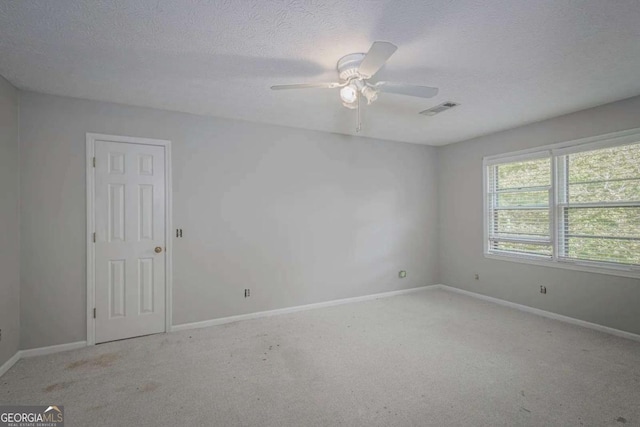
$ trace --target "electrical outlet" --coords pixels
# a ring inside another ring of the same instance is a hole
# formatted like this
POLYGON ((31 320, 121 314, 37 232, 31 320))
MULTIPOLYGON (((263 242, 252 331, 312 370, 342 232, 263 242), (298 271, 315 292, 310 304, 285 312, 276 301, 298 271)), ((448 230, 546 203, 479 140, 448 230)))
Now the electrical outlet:
POLYGON ((246 298, 250 297, 250 289, 245 289, 244 292, 244 297, 246 298))
POLYGON ((542 286, 541 284, 540 289, 540 293, 545 294, 547 293, 547 289, 546 286, 542 286))
POLYGON ((402 270, 404 271, 400 271, 398 276, 400 277, 398 278, 406 278, 406 271, 402 270))
POLYGON ((479 280, 479 274, 476 273, 474 276, 475 280, 479 280))

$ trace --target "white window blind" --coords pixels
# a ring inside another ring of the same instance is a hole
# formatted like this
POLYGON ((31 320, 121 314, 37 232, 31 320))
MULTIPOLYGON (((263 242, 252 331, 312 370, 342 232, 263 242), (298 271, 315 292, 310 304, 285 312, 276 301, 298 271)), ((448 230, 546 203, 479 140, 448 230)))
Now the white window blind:
POLYGON ((633 276, 640 276, 640 129, 634 132, 624 131, 623 135, 599 140, 590 137, 588 143, 569 145, 565 143, 521 155, 497 156, 485 159, 485 254, 567 265, 630 271, 633 276))
POLYGON ((550 202, 551 198, 551 157, 544 157, 497 164, 488 166, 488 221, 489 239, 488 243, 490 251, 547 257, 552 257, 551 224, 550 202))
POLYGON ((570 261, 582 260, 635 265, 640 265, 640 144, 632 144, 558 156, 558 253, 559 258, 570 261))

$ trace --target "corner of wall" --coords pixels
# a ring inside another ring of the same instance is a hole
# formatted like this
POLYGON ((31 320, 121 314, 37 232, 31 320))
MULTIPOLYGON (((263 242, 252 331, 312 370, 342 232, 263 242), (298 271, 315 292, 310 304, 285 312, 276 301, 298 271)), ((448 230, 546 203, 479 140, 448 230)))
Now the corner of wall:
POLYGON ((19 211, 17 229, 18 236, 17 243, 17 248, 19 256, 18 275, 18 297, 17 306, 19 307, 18 312, 17 327, 18 325, 18 351, 21 349, 22 333, 21 311, 22 277, 21 263, 22 257, 21 249, 22 245, 22 236, 21 232, 22 222, 22 184, 21 173, 22 151, 21 125, 22 107, 22 90, 16 88, 17 94, 17 122, 18 166, 18 172, 17 176, 18 184, 18 209, 19 211))
POLYGON ((440 284, 443 283, 442 270, 441 266, 442 264, 442 252, 440 249, 442 245, 441 208, 442 204, 441 171, 441 161, 440 159, 443 147, 438 145, 435 149, 435 176, 436 198, 436 210, 435 214, 436 216, 435 220, 436 228, 436 240, 437 242, 436 247, 438 248, 436 260, 436 283, 440 284))
POLYGON ((2 76, 0 76, 0 92, 2 96, 0 113, 3 131, 0 137, 3 160, 2 170, 3 175, 0 179, 0 183, 3 187, 3 206, 0 215, 3 231, 1 244, 5 246, 7 250, 0 261, 0 268, 3 272, 2 283, 2 295, 7 298, 3 305, 1 322, 3 330, 3 340, 0 357, 0 372, 17 361, 20 345, 20 314, 19 310, 20 276, 19 260, 20 256, 20 144, 19 120, 20 114, 20 94, 18 89, 2 76))

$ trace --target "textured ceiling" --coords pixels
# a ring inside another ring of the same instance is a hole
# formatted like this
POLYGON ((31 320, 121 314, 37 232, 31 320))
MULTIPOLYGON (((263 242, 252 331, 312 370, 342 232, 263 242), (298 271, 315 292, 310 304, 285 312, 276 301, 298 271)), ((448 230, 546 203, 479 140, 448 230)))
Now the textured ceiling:
POLYGON ((640 94, 640 2, 636 0, 522 0, 464 1, 250 0, 201 1, 141 0, 0 1, 0 73, 19 88, 48 93, 355 135, 355 113, 341 106, 337 90, 270 91, 271 84, 336 81, 335 62, 347 53, 367 51, 373 40, 388 40, 400 48, 376 78, 440 87, 437 98, 419 99, 384 93, 374 105, 364 108, 362 136, 435 145, 450 143, 640 94), (420 116, 417 112, 448 100, 459 102, 461 106, 433 117, 420 116))

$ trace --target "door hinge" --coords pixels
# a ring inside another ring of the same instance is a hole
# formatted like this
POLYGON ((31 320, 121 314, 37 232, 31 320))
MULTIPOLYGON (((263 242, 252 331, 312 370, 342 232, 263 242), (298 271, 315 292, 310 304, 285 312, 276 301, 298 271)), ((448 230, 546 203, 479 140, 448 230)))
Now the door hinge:
POLYGON ((94 231, 93 236, 93 241, 95 244, 96 240, 96 234, 94 231))
POLYGON ((93 318, 96 319, 96 308, 93 308, 93 318))
POLYGON ((93 157, 92 162, 94 169, 96 166, 96 157, 93 157))

